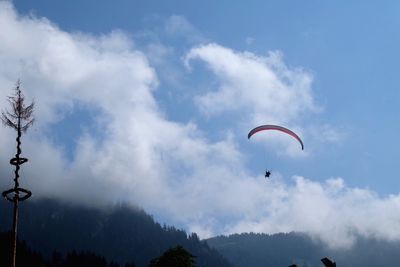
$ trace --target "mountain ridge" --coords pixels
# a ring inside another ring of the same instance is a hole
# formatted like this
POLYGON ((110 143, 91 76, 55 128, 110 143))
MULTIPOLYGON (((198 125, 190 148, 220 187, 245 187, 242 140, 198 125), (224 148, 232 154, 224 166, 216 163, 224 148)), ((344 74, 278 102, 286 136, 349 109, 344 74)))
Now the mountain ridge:
MULTIPOLYGON (((141 209, 122 204, 118 205, 111 209, 102 210, 64 203, 53 199, 42 199, 35 201, 24 202, 20 207, 19 227, 18 238, 26 242, 29 247, 48 258, 56 251, 66 254, 72 251, 89 251, 105 257, 109 262, 114 261, 123 266, 124 263, 135 263, 137 267, 145 267, 151 259, 159 256, 168 249, 177 245, 181 245, 196 257, 197 267, 276 267, 296 264, 300 267, 318 267, 323 265, 319 260, 325 256, 337 262, 338 267, 362 267, 398 266, 400 242, 391 242, 358 236, 353 247, 348 249, 330 249, 323 243, 314 239, 303 233, 280 233, 276 234, 248 233, 234 234, 227 236, 218 236, 202 240, 194 233, 187 234, 184 230, 178 229, 173 226, 162 225, 155 221, 153 217, 141 209)), ((0 201, 0 231, 7 231, 11 229, 12 205, 4 201, 0 201)))
POLYGON ((366 267, 399 266, 399 260, 398 251, 400 251, 400 241, 386 241, 358 236, 357 237, 353 246, 349 248, 330 248, 322 242, 314 239, 303 233, 290 232, 292 233, 265 234, 257 233, 250 233, 234 234, 227 236, 219 236, 211 238, 205 240, 210 246, 216 249, 226 258, 232 262, 238 267, 252 267, 267 266, 274 267, 295 264, 300 267, 316 267, 323 266, 320 260, 325 257, 327 257, 335 261, 338 267, 366 267))
MULTIPOLYGON (((171 226, 162 226, 143 210, 123 204, 115 206, 111 209, 104 210, 68 204, 51 199, 39 199, 41 200, 27 202, 20 206, 18 236, 20 240, 25 240, 31 248, 42 253, 46 258, 50 257, 54 250, 64 253, 75 250, 82 251, 90 251, 103 256, 109 261, 113 261, 123 264, 127 262, 134 262, 138 267, 147 266, 150 260, 158 256, 171 247, 181 245, 196 257, 198 266, 221 267, 234 267, 214 249, 209 247, 206 242, 201 241, 195 233, 188 234, 184 231, 171 226)), ((2 200, 0 204, 1 214, 0 231, 6 231, 10 229, 11 225, 12 205, 2 200)))

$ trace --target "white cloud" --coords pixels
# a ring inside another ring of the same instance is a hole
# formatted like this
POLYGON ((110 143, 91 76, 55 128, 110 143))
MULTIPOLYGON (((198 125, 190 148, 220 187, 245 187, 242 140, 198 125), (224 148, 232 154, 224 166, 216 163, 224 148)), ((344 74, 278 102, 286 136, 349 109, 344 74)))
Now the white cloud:
POLYGON ((314 103, 311 90, 312 75, 300 69, 290 69, 283 63, 282 56, 279 52, 272 52, 267 57, 259 56, 249 52, 237 52, 217 44, 206 44, 191 49, 185 57, 185 62, 188 67, 191 61, 197 59, 203 61, 213 74, 218 77, 219 87, 214 90, 198 97, 197 103, 202 111, 208 115, 217 115, 222 113, 238 111, 245 114, 247 119, 255 125, 261 124, 266 122, 281 123, 285 124, 290 123, 304 113, 319 110, 314 103))
POLYGON ((332 248, 347 247, 351 246, 358 236, 368 237, 387 240, 400 240, 399 228, 400 212, 400 195, 393 195, 382 198, 372 191, 364 189, 347 187, 341 178, 330 178, 323 184, 300 177, 294 177, 295 185, 279 184, 267 184, 265 193, 268 197, 264 201, 260 201, 259 206, 261 216, 255 220, 251 218, 228 227, 227 233, 248 231, 269 233, 295 231, 308 233, 313 237, 322 241, 332 248))
MULTIPOLYGON (((313 75, 299 68, 290 68, 286 66, 280 52, 270 52, 268 56, 261 56, 248 52, 240 52, 215 44, 208 44, 192 48, 185 57, 185 64, 189 68, 192 61, 199 60, 205 63, 212 73, 217 78, 218 84, 213 90, 208 90, 203 94, 197 96, 196 102, 200 110, 207 116, 219 116, 234 117, 242 129, 249 129, 262 124, 279 124, 290 128, 302 136, 306 132, 297 122, 305 115, 319 111, 321 109, 314 103, 311 85, 313 75)), ((270 134, 268 140, 284 149, 277 149, 273 151, 283 151, 285 155, 293 157, 305 157, 310 150, 301 151, 296 143, 286 136, 270 134)), ((266 141, 261 136, 253 141, 266 141)))
MULTIPOLYGON (((161 111, 153 95, 155 90, 160 90, 156 71, 150 65, 145 54, 135 48, 123 32, 115 32, 102 36, 66 33, 47 20, 17 14, 9 2, 0 2, 0 74, 0 102, 3 108, 6 104, 5 98, 17 79, 21 78, 27 99, 35 98, 37 124, 23 139, 23 155, 31 160, 23 166, 22 186, 31 189, 35 196, 57 196, 65 200, 94 205, 103 205, 123 201, 139 205, 152 213, 160 214, 171 223, 178 223, 205 235, 237 231, 304 231, 334 245, 350 245, 355 233, 392 240, 400 238, 398 229, 400 196, 382 198, 368 190, 347 187, 340 178, 330 179, 323 184, 296 176, 294 185, 275 178, 267 181, 260 177, 251 177, 243 164, 243 157, 233 135, 228 135, 214 142, 208 140, 206 134, 194 124, 184 124, 171 121, 161 111), (79 138, 73 161, 66 160, 61 148, 43 134, 53 122, 63 120, 63 109, 74 110, 77 102, 100 110, 99 116, 108 118, 99 124, 104 140, 98 141, 96 132, 85 131, 79 138)), ((215 44, 211 44, 192 49, 186 60, 202 59, 221 80, 221 86, 214 92, 198 97, 198 104, 212 115, 232 110, 255 115, 254 123, 270 118, 277 122, 294 122, 298 114, 315 110, 310 87, 311 76, 303 71, 288 69, 277 54, 262 57, 249 53, 239 53, 215 44)), ((7 163, 14 150, 13 131, 3 129, 0 133, 0 162, 2 177, 11 177, 12 171, 7 163)), ((4 188, 10 186, 11 179, 0 179, 0 185, 4 188)))
MULTIPOLYGON (((18 78, 22 79, 24 89, 28 99, 35 98, 37 123, 33 131, 24 137, 23 152, 31 160, 23 169, 28 178, 21 181, 21 185, 30 188, 36 196, 56 195, 63 199, 89 204, 103 205, 118 201, 127 201, 143 207, 150 212, 165 212, 169 217, 186 211, 182 220, 186 223, 195 218, 205 218, 203 210, 215 196, 215 192, 208 189, 221 182, 224 186, 229 185, 228 180, 234 172, 238 180, 243 169, 241 155, 231 137, 211 143, 194 124, 182 124, 170 121, 159 109, 152 92, 157 89, 158 81, 155 71, 149 64, 145 55, 134 48, 130 40, 120 31, 97 37, 81 33, 75 34, 64 32, 45 19, 19 16, 9 3, 0 3, 0 34, 4 41, 0 45, 0 57, 10 63, 9 68, 0 70, 3 101, 18 78), (97 141, 98 133, 86 131, 79 139, 72 161, 66 160, 61 148, 43 135, 55 121, 62 122, 65 109, 74 110, 76 103, 94 107, 107 119, 100 124, 103 140, 97 141)), ((13 155, 12 130, 5 130, 1 150, 9 153, 2 153, 2 162, 7 162, 7 155, 13 155)), ((2 186, 9 183, 5 180, 1 180, 2 186)), ((11 168, 5 165, 2 170, 11 168)), ((228 199, 219 200, 229 203, 228 199)))

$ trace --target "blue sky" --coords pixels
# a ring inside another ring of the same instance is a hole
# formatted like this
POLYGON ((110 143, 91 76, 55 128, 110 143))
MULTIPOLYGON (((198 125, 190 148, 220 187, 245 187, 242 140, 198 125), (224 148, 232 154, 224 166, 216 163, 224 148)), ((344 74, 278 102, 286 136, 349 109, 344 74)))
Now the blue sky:
MULTIPOLYGON (((331 244, 342 246, 352 244, 355 233, 392 240, 399 239, 400 201, 397 165, 400 149, 397 141, 399 96, 397 71, 400 21, 397 2, 347 1, 245 1, 51 1, 42 1, 4 1, 0 3, 1 60, 0 77, 2 105, 17 79, 21 79, 26 96, 35 99, 37 123, 26 137, 26 155, 32 159, 25 169, 26 183, 38 197, 56 195, 65 200, 99 206, 105 206, 122 201, 143 207, 161 221, 198 232, 202 238, 223 233, 253 231, 257 232, 304 231, 327 242, 333 233, 338 239, 331 244), (306 145, 303 153, 295 141, 281 134, 269 133, 247 141, 247 133, 253 126, 272 123, 281 124, 297 131, 306 145), (267 182, 263 176, 266 167, 272 169, 272 178, 267 182), (391 230, 380 230, 382 223, 390 226, 391 230), (339 219, 331 223, 332 215, 339 219)), ((11 130, 1 132, 2 170, 9 169, 7 159, 13 152, 11 130)))

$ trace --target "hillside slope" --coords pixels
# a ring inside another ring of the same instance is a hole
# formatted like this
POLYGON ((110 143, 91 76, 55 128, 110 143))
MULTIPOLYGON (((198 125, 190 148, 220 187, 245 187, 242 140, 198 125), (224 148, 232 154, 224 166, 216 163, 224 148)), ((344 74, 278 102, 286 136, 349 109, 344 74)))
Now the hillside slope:
MULTIPOLYGON (((232 267, 217 251, 211 248, 204 242, 200 241, 196 234, 187 235, 184 231, 172 227, 162 226, 142 210, 134 209, 124 205, 119 206, 107 211, 68 205, 52 200, 47 199, 38 201, 28 201, 20 205, 19 228, 19 238, 26 241, 30 247, 42 253, 45 257, 49 257, 54 250, 66 253, 73 250, 82 251, 87 250, 106 257, 109 261, 116 261, 122 264, 126 262, 134 262, 138 267, 147 266, 150 260, 160 255, 169 248, 177 245, 181 245, 195 256, 198 266, 217 267, 232 267)), ((12 205, 2 200, 0 206, 1 211, 0 230, 9 230, 11 226, 12 205)))
POLYGON ((359 237, 353 247, 346 249, 330 249, 322 243, 314 241, 305 234, 298 233, 276 234, 272 235, 248 233, 246 234, 236 234, 228 236, 222 236, 211 238, 206 240, 209 245, 217 250, 238 267, 271 267, 288 266, 295 263, 299 266, 316 267, 323 266, 319 259, 327 257, 336 261, 338 267, 365 267, 400 266, 399 260, 400 242, 388 242, 371 238, 367 239, 359 237))

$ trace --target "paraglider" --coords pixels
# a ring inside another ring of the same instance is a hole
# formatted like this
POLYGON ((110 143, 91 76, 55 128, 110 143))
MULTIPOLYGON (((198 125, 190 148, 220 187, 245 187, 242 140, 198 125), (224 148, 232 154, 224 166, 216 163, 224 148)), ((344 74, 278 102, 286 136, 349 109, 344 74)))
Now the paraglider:
MULTIPOLYGON (((248 139, 249 139, 255 134, 261 131, 271 130, 275 130, 280 131, 289 135, 296 139, 300 144, 301 145, 301 149, 304 150, 304 144, 300 137, 297 134, 290 130, 284 127, 276 125, 261 125, 251 130, 248 134, 248 139)), ((271 171, 267 170, 266 169, 265 178, 269 178, 271 174, 271 171)))
POLYGON ((268 130, 275 130, 280 131, 289 135, 296 139, 300 144, 302 149, 303 150, 304 150, 304 146, 303 142, 297 134, 290 130, 284 127, 276 125, 261 125, 251 130, 248 134, 248 138, 249 140, 251 136, 258 132, 268 130))

